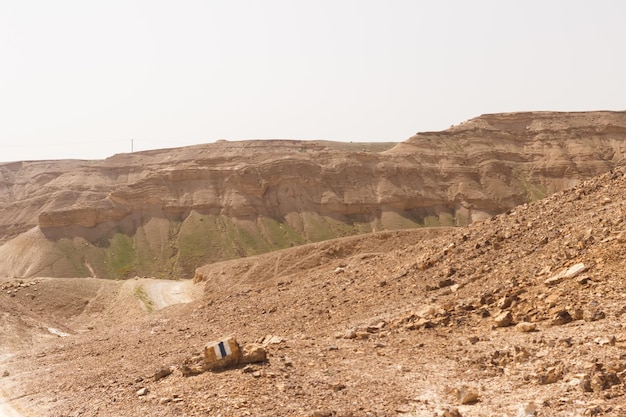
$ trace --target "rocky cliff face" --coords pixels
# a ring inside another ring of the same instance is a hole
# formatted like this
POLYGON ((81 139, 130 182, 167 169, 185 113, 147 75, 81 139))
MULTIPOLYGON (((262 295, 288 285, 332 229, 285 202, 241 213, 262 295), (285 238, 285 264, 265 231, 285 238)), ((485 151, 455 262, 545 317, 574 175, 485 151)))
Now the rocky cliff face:
POLYGON ((626 112, 551 113, 550 112, 483 115, 442 132, 420 133, 400 144, 364 144, 290 140, 229 142, 120 155, 101 161, 22 162, 0 165, 0 257, 0 275, 15 276, 31 275, 121 277, 134 275, 191 276, 196 266, 210 262, 270 251, 298 244, 364 232, 412 227, 465 225, 576 184, 583 179, 603 173, 622 163, 626 154, 626 112))

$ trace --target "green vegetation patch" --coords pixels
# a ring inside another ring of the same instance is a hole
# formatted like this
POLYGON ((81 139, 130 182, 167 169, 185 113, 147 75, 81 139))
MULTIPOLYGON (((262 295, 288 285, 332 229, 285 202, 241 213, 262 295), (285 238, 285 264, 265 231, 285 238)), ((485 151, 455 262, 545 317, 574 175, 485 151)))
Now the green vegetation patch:
POLYGON ((452 213, 444 212, 439 214, 439 226, 446 227, 451 227, 455 226, 455 221, 454 217, 452 213))
POLYGON ((529 182, 523 181, 524 186, 526 191, 527 197, 530 201, 536 201, 545 198, 548 194, 545 188, 541 185, 537 184, 533 184, 529 182))
POLYGON ((394 211, 386 211, 382 213, 381 220, 381 226, 386 230, 395 230, 421 227, 422 225, 418 221, 413 219, 409 217, 409 213, 401 213, 394 211))
POLYGON ((109 269, 115 278, 126 278, 135 273, 136 267, 136 255, 133 246, 133 242, 130 236, 117 232, 109 239, 108 256, 108 261, 109 269))
POLYGON ((332 239, 336 237, 336 235, 331 226, 326 222, 324 218, 315 213, 310 212, 301 213, 302 215, 305 236, 312 242, 317 242, 332 239))
POLYGON ((133 292, 134 297, 138 299, 141 302, 145 309, 148 313, 152 313, 154 310, 154 304, 145 291, 145 289, 140 285, 136 285, 133 292))
POLYGON ((432 215, 428 215, 424 217, 423 222, 424 226, 427 227, 436 227, 440 226, 440 221, 438 216, 432 215))
POLYGON ((60 253, 63 260, 62 264, 64 265, 63 270, 59 271, 59 260, 53 265, 53 269, 57 269, 54 274, 70 276, 92 276, 85 264, 85 248, 84 244, 66 238, 62 238, 54 244, 60 253))
POLYGON ((294 245, 298 245, 304 243, 304 240, 301 234, 295 229, 285 222, 281 222, 275 219, 266 217, 261 217, 258 222, 261 232, 269 244, 274 250, 279 249, 283 249, 294 245))
POLYGON ((222 218, 215 215, 192 212, 182 223, 177 237, 178 255, 178 263, 187 266, 192 269, 207 262, 212 262, 223 259, 230 259, 236 257, 238 251, 233 246, 230 236, 232 233, 230 225, 226 224, 222 218))

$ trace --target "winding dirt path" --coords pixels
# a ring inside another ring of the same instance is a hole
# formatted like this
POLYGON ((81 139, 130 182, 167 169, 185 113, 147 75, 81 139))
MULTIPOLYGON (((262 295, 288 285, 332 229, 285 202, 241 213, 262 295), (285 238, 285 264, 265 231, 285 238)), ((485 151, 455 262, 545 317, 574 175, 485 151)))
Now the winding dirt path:
POLYGON ((188 303, 192 301, 196 298, 195 294, 198 290, 191 280, 174 281, 170 280, 148 279, 141 279, 141 285, 152 302, 155 309, 159 310, 172 305, 188 303))

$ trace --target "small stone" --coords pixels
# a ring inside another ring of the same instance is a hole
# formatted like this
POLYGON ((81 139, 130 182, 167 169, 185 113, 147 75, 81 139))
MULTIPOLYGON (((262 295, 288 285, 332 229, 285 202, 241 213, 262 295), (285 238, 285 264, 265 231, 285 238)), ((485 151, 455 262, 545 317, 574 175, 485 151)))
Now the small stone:
POLYGON ((597 416, 603 414, 604 410, 599 406, 593 406, 585 410, 584 415, 585 416, 597 416))
POLYGON ((611 388, 612 386, 620 384, 621 382, 619 378, 614 372, 607 372, 605 373, 597 373, 592 376, 590 382, 591 389, 595 392, 599 392, 611 388))
POLYGON ((582 320, 584 317, 584 311, 580 308, 575 308, 573 311, 572 318, 575 320, 582 320))
POLYGON ((576 282, 580 285, 584 285, 588 283, 590 279, 590 276, 588 275, 582 275, 576 278, 576 282))
POLYGON ((203 356, 195 356, 190 358, 185 359, 183 363, 180 368, 181 372, 182 372, 183 376, 187 377, 201 374, 208 370, 203 356))
POLYGON ((407 327, 412 330, 423 328, 424 329, 432 328, 434 327, 434 323, 430 320, 423 318, 421 318, 410 327, 407 327))
POLYGON ((407 414, 412 412, 414 408, 407 404, 403 404, 398 406, 395 408, 396 413, 401 414, 407 414))
POLYGON ((362 330, 358 330, 357 332, 356 330, 356 336, 355 336, 357 339, 364 340, 368 339, 370 335, 367 331, 362 330))
POLYGON ((380 331, 386 327, 387 323, 387 322, 383 320, 380 320, 376 322, 369 325, 366 329, 368 333, 376 333, 380 331))
POLYGON ((616 341, 615 336, 610 336, 612 337, 599 337, 594 339, 594 342, 601 346, 608 345, 614 346, 616 341))
POLYGON ((514 300, 515 302, 516 297, 508 296, 504 296, 496 303, 497 307, 501 309, 506 309, 510 307, 513 302, 514 300))
POLYGON ((437 307, 433 305, 429 305, 419 310, 421 311, 417 312, 417 316, 421 318, 430 318, 435 316, 437 312, 437 307))
POLYGON ((564 278, 562 274, 558 274, 556 275, 545 280, 544 279, 544 284, 548 286, 553 286, 561 282, 564 278))
POLYGON ((496 327, 507 327, 511 325, 512 323, 513 318, 511 312, 507 311, 504 311, 494 318, 494 320, 496 327))
POLYGON ((162 404, 166 404, 172 401, 172 399, 168 397, 163 397, 159 399, 159 404, 164 405, 162 404))
POLYGON ((244 346, 242 350, 242 354, 241 363, 247 364, 252 363, 265 362, 267 359, 267 353, 262 345, 256 344, 249 344, 244 346))
POLYGON ((570 279, 575 277, 588 270, 588 267, 582 263, 579 263, 572 266, 566 270, 560 272, 544 281, 544 284, 550 286, 556 285, 565 279, 570 279))
POLYGON ((588 322, 598 321, 604 319, 605 319, 606 315, 603 311, 599 310, 593 310, 584 315, 584 320, 588 322))
POLYGON ((157 381, 166 377, 172 374, 172 369, 168 367, 169 368, 164 368, 157 370, 154 374, 154 380, 157 381))
POLYGON ((439 288, 443 288, 451 286, 455 284, 455 281, 451 279, 447 278, 448 279, 441 280, 438 282, 438 286, 439 288))
POLYGON ((522 333, 531 332, 535 331, 536 329, 536 325, 535 323, 525 322, 520 322, 515 326, 516 330, 522 333))
POLYGON ((565 278, 573 278, 586 271, 590 268, 583 263, 579 263, 572 266, 565 271, 565 278))
POLYGON ((10 375, 10 373, 9 372, 5 370, 4 372, 3 370, 2 377, 9 377, 10 375))
POLYGON ((440 414, 440 417, 462 417, 462 415, 457 408, 450 408, 445 410, 440 414))
POLYGON ((450 267, 446 269, 445 272, 446 277, 448 278, 455 274, 456 273, 456 269, 454 267, 450 267))
POLYGON ((552 384, 556 382, 562 378, 562 372, 560 368, 556 367, 550 367, 543 372, 538 375, 538 383, 541 385, 545 385, 552 384))
POLYGON ((472 336, 468 338, 468 342, 473 345, 477 343, 480 339, 478 336, 472 336))
POLYGON ((343 336, 344 339, 354 339, 357 337, 356 333, 356 329, 352 328, 351 328, 347 330, 343 336))
POLYGON ((148 394, 148 388, 144 387, 135 392, 137 396, 144 396, 148 394))
POLYGON ((464 386, 457 390, 456 391, 456 396, 460 403, 464 405, 471 404, 478 402, 479 398, 478 392, 473 388, 466 386, 464 386))
POLYGON ((346 387, 346 385, 341 383, 337 383, 332 385, 332 389, 334 392, 338 392, 344 390, 346 387))
POLYGON ((537 410, 538 408, 536 404, 532 402, 528 402, 530 403, 519 405, 518 410, 517 416, 520 417, 533 417, 537 415, 537 410))
POLYGON ((556 314, 555 318, 551 321, 551 324, 555 326, 562 325, 569 323, 573 321, 573 319, 569 313, 565 310, 561 310, 556 313, 556 314))
POLYGON ((326 410, 314 410, 310 415, 310 417, 332 417, 332 411, 326 410))
POLYGON ((580 386, 582 391, 585 392, 593 392, 593 390, 591 386, 591 378, 589 375, 585 375, 581 378, 580 382, 579 386, 580 386))

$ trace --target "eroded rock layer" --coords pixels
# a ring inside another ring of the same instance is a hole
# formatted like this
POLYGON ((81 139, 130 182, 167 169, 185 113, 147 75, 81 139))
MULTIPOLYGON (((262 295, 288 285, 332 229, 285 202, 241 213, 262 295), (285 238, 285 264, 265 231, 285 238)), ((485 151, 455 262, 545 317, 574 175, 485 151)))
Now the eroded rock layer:
POLYGON ((626 153, 626 112, 595 112, 573 113, 533 112, 482 115, 445 131, 421 133, 397 145, 284 140, 228 142, 118 155, 102 161, 65 161, 19 162, 0 165, 0 257, 0 276, 80 276, 119 277, 139 275, 191 276, 197 265, 270 251, 308 242, 373 231, 426 226, 459 226, 500 213, 520 204, 569 187, 621 164, 626 153))

